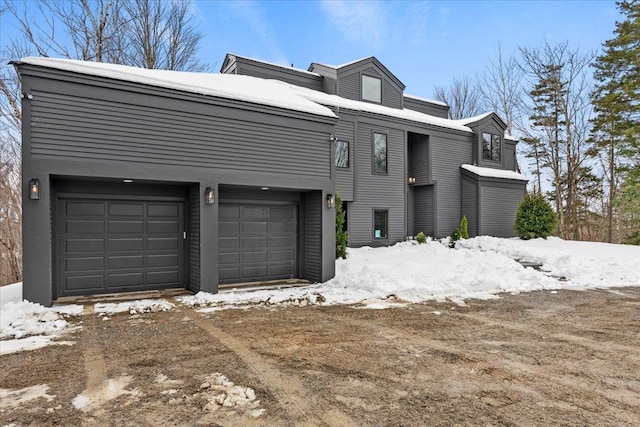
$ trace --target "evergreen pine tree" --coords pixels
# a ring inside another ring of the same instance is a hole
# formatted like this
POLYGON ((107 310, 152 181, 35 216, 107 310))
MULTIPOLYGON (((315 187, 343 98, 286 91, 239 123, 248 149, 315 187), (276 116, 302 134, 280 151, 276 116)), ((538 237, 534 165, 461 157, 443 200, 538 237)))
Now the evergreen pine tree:
POLYGON ((607 206, 607 241, 614 241, 614 206, 622 188, 640 183, 640 25, 640 1, 635 0, 617 2, 619 9, 625 17, 622 22, 617 22, 613 39, 606 41, 603 46, 604 50, 594 63, 594 77, 597 83, 592 102, 597 115, 593 122, 592 137, 601 152, 607 174, 606 178, 609 186, 607 206))

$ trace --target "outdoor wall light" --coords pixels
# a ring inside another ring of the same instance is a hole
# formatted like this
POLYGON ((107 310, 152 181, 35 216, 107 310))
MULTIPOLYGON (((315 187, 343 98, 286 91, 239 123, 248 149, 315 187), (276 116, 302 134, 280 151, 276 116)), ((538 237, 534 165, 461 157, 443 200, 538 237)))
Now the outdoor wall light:
POLYGON ((332 209, 330 208, 335 208, 335 196, 332 194, 327 194, 327 208, 332 209))
POLYGON ((408 179, 408 183, 411 185, 412 185, 416 183, 416 178, 412 176, 411 175, 408 179))
POLYGON ((40 196, 39 187, 39 179, 31 179, 29 183, 29 199, 34 200, 39 200, 40 196))
POLYGON ((208 205, 213 205, 215 202, 215 193, 213 188, 211 187, 206 187, 205 194, 205 204, 208 205))

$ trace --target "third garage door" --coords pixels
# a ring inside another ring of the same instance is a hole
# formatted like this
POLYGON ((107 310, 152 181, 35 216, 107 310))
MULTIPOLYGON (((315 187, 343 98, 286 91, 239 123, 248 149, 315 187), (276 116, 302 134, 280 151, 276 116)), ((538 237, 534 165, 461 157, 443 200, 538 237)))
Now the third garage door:
POLYGON ((297 278, 297 205, 257 205, 221 204, 219 208, 219 283, 223 284, 271 280, 297 278))

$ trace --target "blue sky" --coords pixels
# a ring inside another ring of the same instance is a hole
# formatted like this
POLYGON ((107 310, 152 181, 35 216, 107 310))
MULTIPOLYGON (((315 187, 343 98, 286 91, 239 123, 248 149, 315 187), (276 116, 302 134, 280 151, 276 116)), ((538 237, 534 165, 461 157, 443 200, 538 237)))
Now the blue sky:
MULTIPOLYGON (((619 16, 614 1, 352 1, 231 1, 195 0, 194 5, 204 37, 200 52, 201 59, 219 68, 227 52, 306 69, 311 62, 338 64, 373 55, 389 68, 407 87, 406 93, 432 98, 435 85, 447 86, 455 76, 471 75, 482 71, 500 43, 504 53, 516 52, 519 45, 539 45, 545 39, 553 43, 567 41, 572 46, 587 50, 597 50, 606 39, 612 38, 615 21, 619 16)), ((2 18, 0 37, 5 41, 15 28, 6 13, 2 18)))
POLYGON ((201 53, 202 59, 220 66, 227 52, 306 69, 311 62, 338 64, 373 55, 389 68, 407 87, 406 92, 418 96, 433 97, 434 85, 447 86, 455 76, 472 75, 483 70, 500 43, 504 53, 516 52, 521 45, 538 45, 546 39, 551 43, 568 41, 570 45, 587 51, 598 49, 605 40, 612 38, 616 20, 620 18, 614 1, 320 1, 201 1, 196 2, 205 36, 201 53))

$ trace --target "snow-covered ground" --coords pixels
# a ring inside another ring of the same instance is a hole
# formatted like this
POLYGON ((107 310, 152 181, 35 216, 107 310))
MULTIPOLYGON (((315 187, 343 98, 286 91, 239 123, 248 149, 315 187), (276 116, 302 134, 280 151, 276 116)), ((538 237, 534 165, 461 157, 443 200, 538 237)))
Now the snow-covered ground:
MULTIPOLYGON (((412 242, 403 242, 390 247, 348 249, 348 260, 337 260, 335 278, 325 283, 298 288, 208 294, 203 292, 177 299, 184 304, 206 311, 234 308, 348 304, 358 304, 358 308, 379 309, 430 300, 450 300, 460 304, 471 298, 484 299, 497 298, 499 293, 506 292, 514 293, 541 290, 609 288, 623 286, 640 286, 640 247, 636 246, 570 241, 554 238, 526 241, 483 236, 458 242, 455 249, 449 249, 446 243, 431 240, 422 245, 412 242), (537 268, 527 267, 527 263, 536 264, 537 268)), ((49 344, 73 344, 68 341, 53 340, 70 329, 67 317, 82 314, 82 305, 55 306, 48 308, 22 300, 22 284, 0 287, 0 354, 42 347, 49 344)), ((173 309, 174 305, 164 299, 132 301, 114 304, 95 303, 94 312, 108 321, 108 314, 120 312, 135 314, 173 309)))

